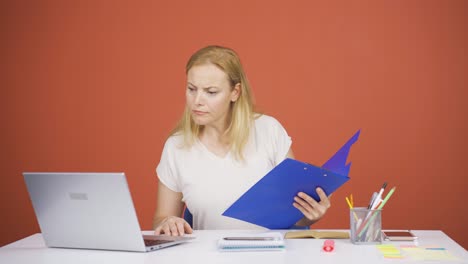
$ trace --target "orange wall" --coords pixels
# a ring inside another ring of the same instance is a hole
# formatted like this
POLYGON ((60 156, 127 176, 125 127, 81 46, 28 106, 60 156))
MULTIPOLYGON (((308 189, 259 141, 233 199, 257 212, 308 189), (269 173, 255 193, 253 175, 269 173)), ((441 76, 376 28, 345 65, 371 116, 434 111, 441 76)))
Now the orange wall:
POLYGON ((293 148, 298 159, 321 165, 358 129, 362 129, 360 140, 352 149, 350 180, 332 198, 333 207, 316 228, 348 228, 350 219, 344 197, 353 192, 357 204, 366 205, 371 194, 385 181, 398 188, 383 214, 383 228, 441 229, 468 249, 467 211, 463 201, 466 193, 467 134, 468 63, 467 40, 468 1, 288 1, 190 1, 186 4, 164 1, 11 1, 2 2, 2 69, 0 107, 1 176, 0 181, 0 246, 39 231, 21 173, 27 171, 126 171, 142 229, 150 229, 155 203, 157 182, 154 170, 159 160, 164 141, 182 111, 184 103, 185 62, 194 50, 209 44, 232 46, 240 54, 253 87, 259 109, 279 119, 293 138, 293 148))

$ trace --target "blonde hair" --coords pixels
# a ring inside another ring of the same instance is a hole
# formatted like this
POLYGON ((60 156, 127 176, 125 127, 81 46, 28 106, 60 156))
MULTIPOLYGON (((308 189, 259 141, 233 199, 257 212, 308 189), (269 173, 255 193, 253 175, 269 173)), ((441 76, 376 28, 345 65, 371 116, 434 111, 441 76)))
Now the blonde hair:
MULTIPOLYGON (((214 65, 226 73, 232 89, 238 84, 240 84, 240 96, 236 101, 231 103, 229 112, 231 115, 228 119, 230 123, 225 133, 229 146, 232 150, 237 160, 243 160, 243 152, 244 148, 247 143, 251 128, 252 122, 254 118, 254 108, 253 97, 251 93, 251 89, 238 56, 234 50, 225 47, 217 46, 207 46, 194 53, 186 64, 186 75, 192 67, 209 63, 214 65)), ((186 106, 181 119, 171 133, 171 135, 178 134, 182 134, 184 139, 184 146, 189 147, 193 145, 199 136, 204 126, 197 125, 192 119, 190 110, 186 106)))

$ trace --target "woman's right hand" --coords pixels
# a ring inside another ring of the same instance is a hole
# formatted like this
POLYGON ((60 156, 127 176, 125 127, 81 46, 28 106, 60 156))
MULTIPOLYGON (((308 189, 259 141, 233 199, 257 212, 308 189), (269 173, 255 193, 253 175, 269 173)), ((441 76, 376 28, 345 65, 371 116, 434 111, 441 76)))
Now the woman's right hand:
POLYGON ((182 218, 174 216, 170 216, 165 218, 156 226, 155 231, 155 235, 160 235, 162 234, 172 236, 182 236, 185 234, 191 234, 193 230, 192 229, 188 223, 182 218))

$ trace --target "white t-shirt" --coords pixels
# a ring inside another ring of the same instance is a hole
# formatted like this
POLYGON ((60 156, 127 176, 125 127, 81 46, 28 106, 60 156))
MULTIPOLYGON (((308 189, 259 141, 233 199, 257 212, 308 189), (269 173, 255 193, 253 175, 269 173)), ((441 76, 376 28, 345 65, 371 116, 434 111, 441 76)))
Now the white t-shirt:
POLYGON ((222 213, 253 185, 279 163, 285 159, 292 142, 286 131, 277 120, 270 116, 262 115, 256 119, 247 144, 244 151, 244 161, 237 161, 231 151, 224 157, 219 157, 210 151, 199 141, 189 148, 181 148, 183 140, 182 135, 170 136, 166 142, 162 153, 161 160, 156 170, 158 176, 161 182, 173 191, 182 193, 183 199, 193 216, 193 229, 258 229, 262 227, 221 215, 222 213))

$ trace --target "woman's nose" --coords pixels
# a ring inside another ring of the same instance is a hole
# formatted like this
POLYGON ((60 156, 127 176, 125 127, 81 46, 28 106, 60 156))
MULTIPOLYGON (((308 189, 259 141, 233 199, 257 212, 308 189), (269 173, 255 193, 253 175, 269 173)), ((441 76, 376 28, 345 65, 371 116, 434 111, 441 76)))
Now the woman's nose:
POLYGON ((197 92, 195 96, 194 103, 197 105, 203 105, 203 93, 198 91, 197 92))

